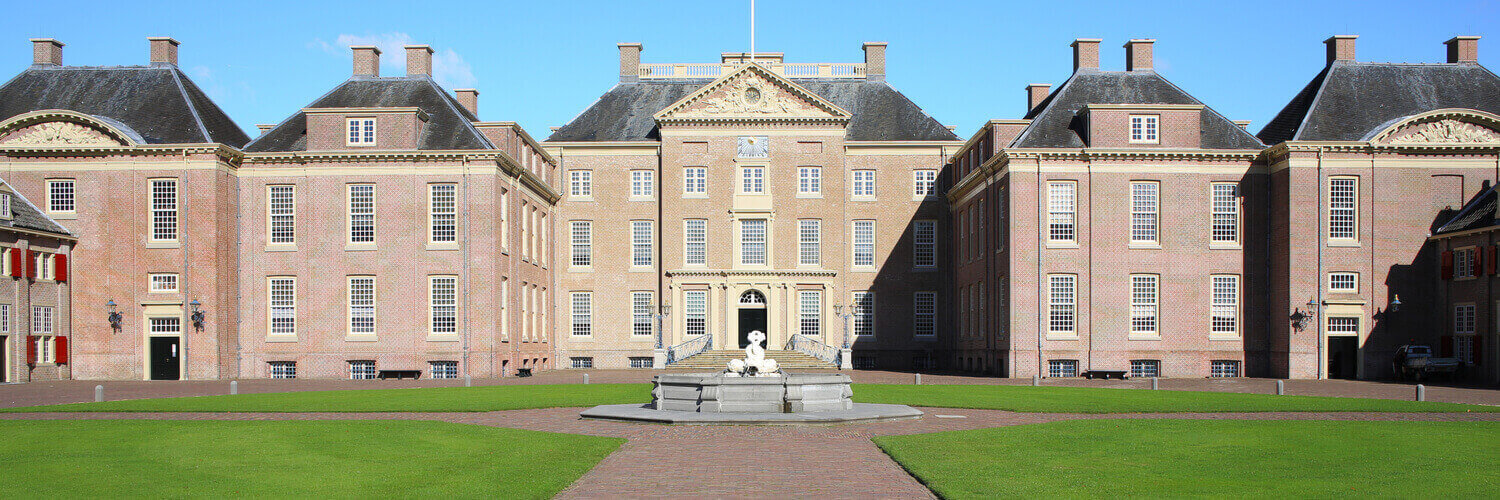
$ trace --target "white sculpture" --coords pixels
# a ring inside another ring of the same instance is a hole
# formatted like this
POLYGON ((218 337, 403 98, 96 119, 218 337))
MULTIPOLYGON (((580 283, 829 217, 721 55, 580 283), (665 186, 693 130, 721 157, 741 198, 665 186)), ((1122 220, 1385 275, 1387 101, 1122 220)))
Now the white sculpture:
POLYGON ((728 364, 726 375, 735 376, 780 376, 778 363, 773 359, 765 359, 765 350, 762 345, 766 340, 766 335, 757 329, 748 334, 749 345, 745 348, 746 358, 742 360, 731 360, 728 364))

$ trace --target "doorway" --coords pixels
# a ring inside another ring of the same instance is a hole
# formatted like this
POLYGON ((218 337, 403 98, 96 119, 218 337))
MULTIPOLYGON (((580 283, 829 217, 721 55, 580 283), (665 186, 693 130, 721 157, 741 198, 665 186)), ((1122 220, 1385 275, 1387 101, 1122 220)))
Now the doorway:
POLYGON ((1358 372, 1358 336, 1329 336, 1327 340, 1327 360, 1328 378, 1333 379, 1356 379, 1358 372))
POLYGON ((757 330, 766 334, 766 347, 769 347, 770 333, 767 329, 767 302, 765 297, 761 292, 752 289, 745 292, 739 297, 737 346, 743 349, 749 345, 749 333, 757 330))
POLYGON ((9 377, 9 346, 9 336, 0 336, 0 383, 10 382, 9 377))
POLYGON ((150 375, 152 380, 178 380, 180 376, 180 337, 151 337, 150 342, 150 375))

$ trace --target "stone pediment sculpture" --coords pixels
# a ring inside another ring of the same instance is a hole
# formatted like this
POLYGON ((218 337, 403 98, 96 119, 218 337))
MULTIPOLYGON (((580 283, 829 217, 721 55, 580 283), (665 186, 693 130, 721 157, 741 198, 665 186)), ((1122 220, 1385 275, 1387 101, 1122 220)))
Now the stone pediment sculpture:
POLYGON ((767 340, 764 332, 758 330, 748 333, 749 345, 745 348, 746 358, 742 360, 730 360, 724 375, 729 376, 755 376, 764 377, 781 375, 778 363, 773 359, 765 358, 765 350, 762 344, 767 340))
POLYGON ((76 123, 60 121, 54 121, 37 124, 17 131, 9 136, 3 143, 7 145, 32 146, 108 145, 120 145, 117 141, 93 129, 76 123))
POLYGON ((785 78, 754 64, 749 64, 699 89, 657 113, 656 119, 667 121, 679 120, 694 121, 729 119, 752 120, 820 120, 845 121, 850 117, 849 113, 785 78))
POLYGON ((1390 142, 1394 144, 1451 144, 1474 143, 1491 143, 1500 142, 1500 133, 1480 125, 1451 118, 1447 118, 1413 125, 1402 129, 1393 134, 1390 142))

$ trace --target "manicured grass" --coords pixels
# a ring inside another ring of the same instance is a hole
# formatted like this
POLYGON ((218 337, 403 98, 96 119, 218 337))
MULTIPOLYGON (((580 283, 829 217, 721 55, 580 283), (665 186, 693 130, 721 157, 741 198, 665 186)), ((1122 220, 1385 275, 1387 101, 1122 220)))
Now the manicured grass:
POLYGON ((854 387, 855 402, 902 404, 917 406, 1006 410, 1021 412, 1108 413, 1170 412, 1435 412, 1500 412, 1500 407, 1444 403, 1389 400, 1185 391, 1059 387, 958 385, 860 385, 854 387))
POLYGON ((470 412, 651 402, 651 384, 565 384, 561 385, 512 385, 469 387, 318 391, 127 400, 2 409, 0 411, 86 412, 470 412))
POLYGON ((1404 497, 1486 498, 1500 491, 1500 453, 1495 453, 1494 443, 1500 442, 1500 422, 1364 422, 1188 420, 1085 420, 978 430, 875 438, 876 444, 943 498, 1065 498, 1236 497, 1259 498, 1404 497))
POLYGON ((538 432, 425 421, 235 421, 61 420, 57 421, 0 421, 0 461, 6 465, 0 481, 2 495, 47 498, 148 497, 350 498, 355 497, 402 498, 498 497, 549 498, 569 485, 625 441, 621 439, 538 432))

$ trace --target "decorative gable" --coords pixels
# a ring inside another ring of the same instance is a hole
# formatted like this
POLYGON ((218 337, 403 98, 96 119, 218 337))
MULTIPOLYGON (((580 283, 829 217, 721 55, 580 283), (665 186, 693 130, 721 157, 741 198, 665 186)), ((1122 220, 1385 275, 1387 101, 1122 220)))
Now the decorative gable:
POLYGON ((122 125, 88 115, 62 110, 47 110, 20 115, 0 124, 0 146, 39 147, 106 147, 129 146, 141 142, 137 136, 122 125))
POLYGON ((657 113, 655 117, 661 122, 726 121, 802 121, 843 123, 851 117, 850 113, 757 64, 747 64, 703 87, 657 113))
POLYGON ((1375 135, 1372 142, 1396 145, 1416 145, 1420 146, 1482 144, 1491 145, 1500 143, 1500 116, 1471 110, 1440 110, 1407 118, 1375 135))

